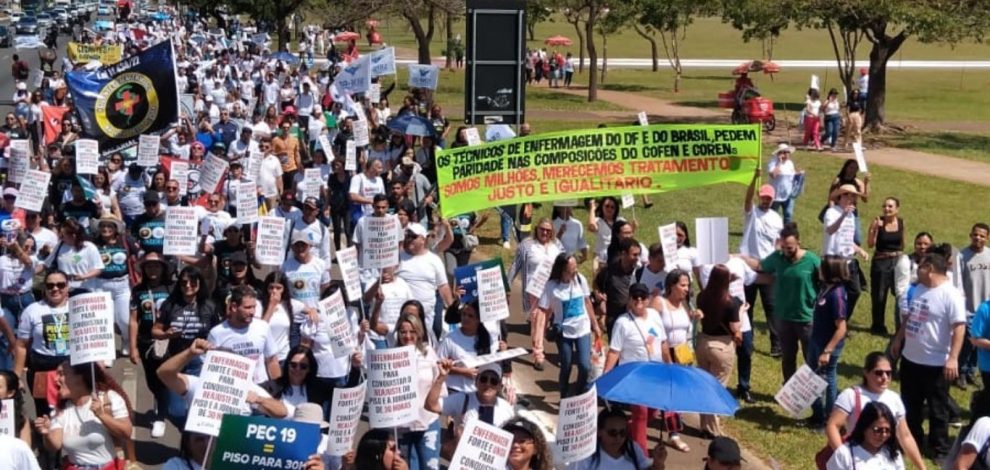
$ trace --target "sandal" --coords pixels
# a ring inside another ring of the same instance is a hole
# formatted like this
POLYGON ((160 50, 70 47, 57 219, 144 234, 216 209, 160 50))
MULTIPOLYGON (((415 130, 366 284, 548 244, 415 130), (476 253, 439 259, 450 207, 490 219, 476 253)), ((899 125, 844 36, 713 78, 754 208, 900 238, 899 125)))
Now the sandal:
POLYGON ((686 453, 690 452, 690 447, 686 443, 681 440, 679 436, 674 436, 668 439, 667 443, 671 446, 682 452, 686 453))

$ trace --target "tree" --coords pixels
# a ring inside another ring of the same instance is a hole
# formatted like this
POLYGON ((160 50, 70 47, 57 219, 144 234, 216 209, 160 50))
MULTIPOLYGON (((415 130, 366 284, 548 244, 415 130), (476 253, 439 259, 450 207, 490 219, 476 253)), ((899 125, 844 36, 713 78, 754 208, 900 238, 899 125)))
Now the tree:
POLYGON ((439 15, 448 14, 456 16, 464 13, 466 6, 464 0, 400 0, 392 2, 392 10, 407 20, 417 41, 418 63, 423 64, 430 64, 432 59, 430 46, 436 30, 436 22, 439 15), (425 25, 421 22, 425 20, 425 25))
POLYGON ((528 40, 532 41, 536 40, 535 35, 535 26, 540 23, 553 21, 552 15, 553 11, 549 6, 549 0, 527 0, 526 5, 526 28, 528 40))
POLYGON ((600 82, 605 83, 608 65, 608 56, 607 39, 609 35, 614 34, 628 25, 635 17, 636 9, 633 8, 634 2, 630 1, 628 2, 619 2, 613 3, 613 6, 602 10, 602 16, 598 24, 598 30, 602 38, 602 65, 600 77, 600 82))
POLYGON ((585 40, 584 33, 580 25, 582 21, 581 11, 568 8, 564 8, 563 13, 566 21, 574 27, 578 42, 579 64, 578 69, 578 73, 583 73, 585 58, 585 40))
POLYGON ((610 2, 618 2, 623 0, 559 0, 559 6, 563 7, 564 14, 579 32, 583 32, 584 40, 584 45, 583 49, 587 51, 589 62, 588 101, 592 102, 597 100, 597 95, 599 79, 597 72, 598 53, 594 37, 598 23, 609 10, 610 2))
POLYGON ((802 11, 807 12, 813 9, 807 6, 803 7, 793 0, 722 0, 721 8, 723 21, 729 23, 738 30, 742 31, 744 41, 748 42, 754 39, 761 40, 763 53, 761 58, 772 60, 774 46, 781 32, 788 27, 792 20, 797 20, 799 15, 802 11))
POLYGON ((716 9, 713 3, 705 0, 639 0, 636 9, 639 13, 638 22, 649 30, 657 32, 661 38, 665 54, 674 73, 674 93, 679 92, 683 73, 680 54, 681 50, 681 44, 686 34, 687 27, 692 23, 695 16, 713 13, 716 9))

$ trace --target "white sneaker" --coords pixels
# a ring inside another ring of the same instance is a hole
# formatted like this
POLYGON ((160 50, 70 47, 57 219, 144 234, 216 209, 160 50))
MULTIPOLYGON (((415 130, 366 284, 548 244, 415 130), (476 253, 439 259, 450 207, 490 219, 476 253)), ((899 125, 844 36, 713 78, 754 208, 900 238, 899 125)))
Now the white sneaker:
POLYGON ((504 249, 508 250, 509 249, 511 248, 510 242, 508 241, 504 241, 502 245, 504 249))
POLYGON ((155 421, 152 426, 151 435, 152 438, 160 438, 164 436, 166 428, 166 425, 164 421, 155 421))

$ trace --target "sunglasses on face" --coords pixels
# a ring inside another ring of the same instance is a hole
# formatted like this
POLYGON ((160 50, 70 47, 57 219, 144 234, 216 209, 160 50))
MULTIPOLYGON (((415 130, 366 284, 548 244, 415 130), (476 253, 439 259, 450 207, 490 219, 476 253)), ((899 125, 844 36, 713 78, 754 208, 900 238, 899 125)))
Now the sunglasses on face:
POLYGON ((64 282, 55 282, 53 283, 45 283, 45 285, 46 289, 51 290, 61 290, 66 288, 68 283, 64 282))
POLYGON ((888 377, 892 377, 892 370, 884 370, 879 369, 872 371, 872 372, 874 376, 879 378, 888 377))
POLYGON ((169 186, 165 188, 169 191, 178 191, 179 188, 176 186, 169 186))
POLYGON ((493 386, 498 386, 500 383, 500 378, 488 375, 478 376, 478 383, 493 386))
POLYGON ((885 427, 875 426, 871 428, 871 430, 874 434, 885 435, 890 435, 892 431, 893 430, 889 427, 885 427))
POLYGON ((613 438, 621 437, 623 438, 627 436, 628 431, 624 428, 619 428, 615 429, 611 429, 605 430, 606 435, 613 438))
POLYGON ((290 369, 293 369, 305 371, 309 369, 309 365, 308 363, 298 362, 289 362, 289 365, 290 369))

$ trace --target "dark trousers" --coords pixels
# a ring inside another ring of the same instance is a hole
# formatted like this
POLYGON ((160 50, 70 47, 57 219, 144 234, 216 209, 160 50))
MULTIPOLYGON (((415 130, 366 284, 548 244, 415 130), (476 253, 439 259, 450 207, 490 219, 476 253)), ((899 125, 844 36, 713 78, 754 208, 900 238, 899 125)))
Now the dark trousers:
POLYGON ((865 281, 858 260, 854 258, 849 260, 849 266, 848 264, 850 279, 845 284, 847 295, 847 306, 846 317, 847 325, 851 325, 851 317, 855 309, 856 304, 865 287, 865 281))
POLYGON ((885 315, 887 305, 888 291, 894 299, 894 318, 895 332, 900 326, 899 310, 896 300, 894 272, 898 260, 895 256, 891 258, 874 259, 871 265, 870 283, 872 307, 872 317, 871 330, 877 331, 886 330, 885 315))
POLYGON ((741 392, 750 390, 750 383, 752 368, 752 355, 754 351, 754 332, 751 330, 742 333, 743 341, 741 345, 736 346, 737 366, 737 376, 738 380, 737 391, 741 392))
POLYGON ((780 350, 780 345, 776 325, 773 319, 774 307, 774 292, 772 284, 754 284, 745 286, 744 290, 747 303, 749 304, 748 313, 751 324, 753 324, 754 311, 757 292, 761 299, 762 307, 765 313, 770 336, 771 351, 780 350))
POLYGON ((784 381, 785 382, 796 372, 798 347, 799 345, 802 353, 801 360, 802 365, 806 360, 812 328, 811 322, 797 322, 785 320, 777 320, 777 331, 779 336, 782 354, 781 363, 784 381))
POLYGON ((926 405, 929 425, 928 445, 935 454, 945 454, 949 451, 950 443, 948 436, 948 422, 949 408, 948 404, 949 390, 949 384, 944 375, 944 368, 940 366, 931 366, 914 363, 906 358, 902 358, 901 365, 901 377, 910 379, 901 381, 901 395, 905 406, 907 423, 913 437, 920 447, 925 441, 925 434, 922 424, 926 415, 926 405))

